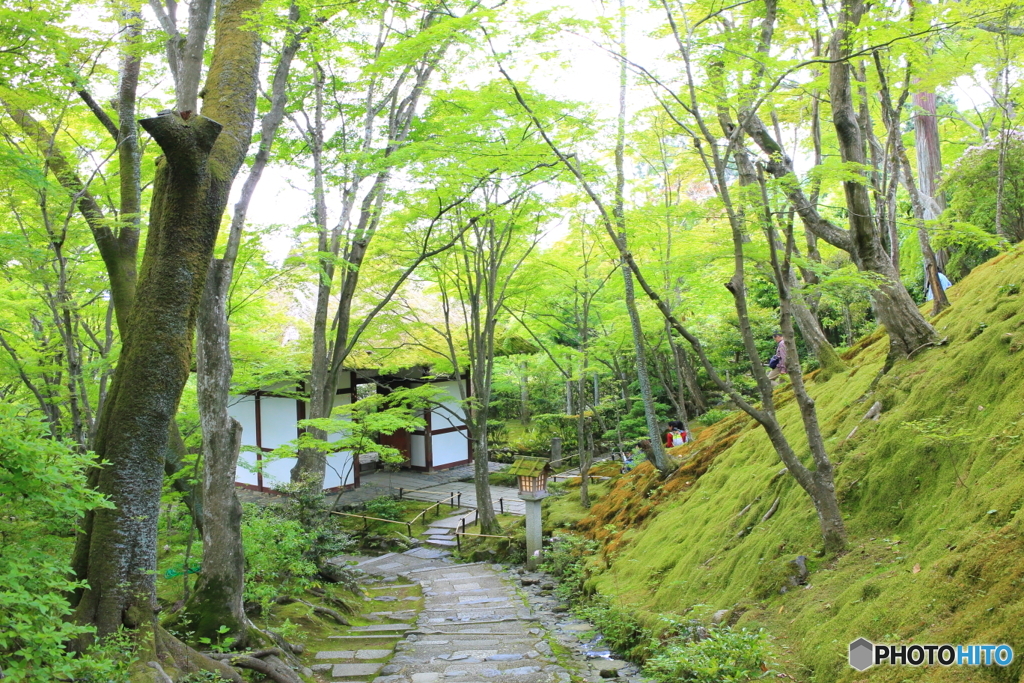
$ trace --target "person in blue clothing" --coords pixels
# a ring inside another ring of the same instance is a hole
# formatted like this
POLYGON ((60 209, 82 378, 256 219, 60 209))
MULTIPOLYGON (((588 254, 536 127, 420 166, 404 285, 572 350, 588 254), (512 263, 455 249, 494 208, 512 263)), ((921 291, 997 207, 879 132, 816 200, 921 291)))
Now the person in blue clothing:
POLYGON ((770 370, 768 378, 776 386, 781 383, 781 376, 787 372, 786 363, 786 348, 784 338, 780 331, 773 332, 773 338, 777 345, 775 354, 769 361, 768 365, 770 370))
MULTIPOLYGON (((951 285, 950 281, 942 272, 938 272, 939 283, 943 290, 948 289, 951 285)), ((926 274, 925 281, 926 301, 931 301, 934 299, 934 295, 931 289, 931 285, 926 274)))

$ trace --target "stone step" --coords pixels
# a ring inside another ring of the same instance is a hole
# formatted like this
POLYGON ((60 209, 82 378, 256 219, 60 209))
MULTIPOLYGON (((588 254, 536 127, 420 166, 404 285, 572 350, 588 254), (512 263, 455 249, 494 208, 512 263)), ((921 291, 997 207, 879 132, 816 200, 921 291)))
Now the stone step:
POLYGON ((430 545, 442 547, 454 547, 458 545, 456 541, 449 540, 445 540, 441 538, 436 537, 432 537, 427 539, 426 543, 430 545))
POLYGON ((320 651, 316 653, 315 659, 344 659, 371 660, 382 659, 389 656, 393 653, 393 649, 367 649, 363 650, 320 651))
POLYGON ((381 624, 379 625, 369 625, 352 627, 350 630, 354 632, 385 631, 407 631, 413 627, 409 624, 381 624))
POLYGON ((374 676, 382 667, 384 663, 346 663, 344 664, 335 664, 331 672, 332 678, 347 678, 374 676))
POLYGON ((336 636, 338 635, 327 636, 331 639, 350 641, 357 640, 364 641, 368 640, 399 639, 403 637, 402 634, 394 632, 386 632, 377 634, 373 633, 366 635, 356 635, 336 636))

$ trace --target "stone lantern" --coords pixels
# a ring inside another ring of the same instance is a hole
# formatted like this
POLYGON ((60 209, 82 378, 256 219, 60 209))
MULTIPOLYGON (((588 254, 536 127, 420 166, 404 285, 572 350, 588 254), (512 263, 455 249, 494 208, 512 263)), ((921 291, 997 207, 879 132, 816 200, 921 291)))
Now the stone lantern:
POLYGON ((547 480, 550 469, 548 460, 538 457, 522 456, 515 461, 507 473, 518 475, 519 485, 519 496, 525 503, 527 554, 527 568, 532 571, 536 569, 540 561, 542 553, 542 521, 541 502, 547 495, 547 480))

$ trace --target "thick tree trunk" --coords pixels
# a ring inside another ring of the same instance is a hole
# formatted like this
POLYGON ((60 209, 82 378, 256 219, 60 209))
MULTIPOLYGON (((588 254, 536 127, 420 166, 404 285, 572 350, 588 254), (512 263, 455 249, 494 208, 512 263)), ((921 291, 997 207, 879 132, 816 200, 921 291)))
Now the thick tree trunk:
MULTIPOLYGON (((197 368, 198 399, 203 435, 203 498, 211 502, 203 510, 203 564, 195 590, 183 611, 195 638, 234 639, 233 647, 240 648, 250 644, 254 630, 244 612, 242 600, 245 564, 241 532, 242 511, 235 492, 234 482, 241 441, 241 426, 227 414, 233 368, 230 350, 230 327, 228 323, 228 308, 233 274, 249 204, 269 160, 272 146, 284 114, 287 82, 292 61, 306 30, 287 36, 272 82, 271 107, 262 122, 259 148, 235 209, 223 258, 211 261, 198 321, 197 368)), ((292 4, 289 18, 293 23, 299 19, 298 7, 292 4)))
POLYGON ((154 616, 155 603, 156 533, 168 430, 191 366, 191 348, 197 311, 219 223, 213 214, 217 203, 210 186, 209 157, 222 125, 203 116, 185 120, 175 114, 141 121, 166 154, 157 169, 149 233, 136 300, 128 319, 131 332, 125 342, 97 438, 96 453, 110 464, 100 470, 96 487, 113 501, 115 508, 95 511, 90 535, 81 540, 88 544, 86 579, 89 583, 74 614, 77 622, 94 624, 100 637, 114 632, 122 625, 137 627, 154 616))
MULTIPOLYGON (((206 659, 186 649, 155 625, 156 531, 165 453, 170 428, 190 367, 196 317, 222 215, 234 175, 244 159, 251 135, 260 42, 257 34, 247 29, 248 13, 258 7, 261 0, 224 0, 219 7, 217 34, 207 88, 209 105, 204 116, 173 113, 139 122, 165 153, 158 163, 150 212, 150 226, 135 299, 128 317, 128 329, 108 399, 96 437, 96 453, 109 463, 94 476, 95 486, 115 503, 114 509, 96 511, 90 526, 79 536, 77 554, 83 558, 87 585, 75 613, 76 622, 92 624, 102 637, 122 626, 139 629, 140 636, 155 635, 149 646, 178 660, 178 649, 189 661, 206 659)), ((226 666, 218 665, 232 681, 241 679, 226 666)))

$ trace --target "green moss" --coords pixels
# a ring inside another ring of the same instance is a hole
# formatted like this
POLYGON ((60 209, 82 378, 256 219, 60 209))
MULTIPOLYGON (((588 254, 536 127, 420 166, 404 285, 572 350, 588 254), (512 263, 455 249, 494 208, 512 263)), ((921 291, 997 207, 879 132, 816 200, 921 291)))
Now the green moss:
MULTIPOLYGON (((1024 316, 1019 294, 1008 294, 1009 285, 1024 281, 1024 248, 1020 248, 980 267, 950 291, 953 307, 934 321, 945 345, 922 350, 880 376, 889 342, 880 332, 863 339, 843 355, 849 369, 809 385, 836 469, 836 485, 850 537, 848 553, 815 560, 809 586, 778 593, 787 580, 787 563, 800 554, 813 558, 822 545, 812 502, 789 476, 778 476, 781 465, 763 432, 740 415, 713 426, 718 431, 695 444, 688 459, 712 453, 706 469, 682 475, 691 485, 668 480, 653 492, 634 474, 624 476, 612 489, 619 518, 615 532, 601 535, 612 519, 597 509, 577 525, 607 544, 592 586, 648 613, 684 614, 695 605, 744 609, 739 625, 763 625, 788 649, 788 667, 800 681, 961 681, 980 676, 988 680, 1018 680, 1022 665, 979 673, 956 669, 878 668, 859 674, 845 664, 846 644, 858 637, 921 642, 1005 643, 1024 651, 1024 532, 1019 511, 1024 503, 1024 363, 1019 353, 1024 316), (876 400, 884 406, 880 421, 862 420, 876 400), (777 496, 778 510, 766 522, 761 519, 777 496), (634 514, 653 500, 656 505, 638 518, 634 514), (920 428, 929 419, 938 432, 920 428)), ((797 409, 789 388, 778 389, 780 420, 797 453, 810 463, 797 409)), ((558 500, 548 504, 548 524, 567 524, 584 512, 558 500)))

